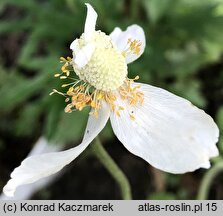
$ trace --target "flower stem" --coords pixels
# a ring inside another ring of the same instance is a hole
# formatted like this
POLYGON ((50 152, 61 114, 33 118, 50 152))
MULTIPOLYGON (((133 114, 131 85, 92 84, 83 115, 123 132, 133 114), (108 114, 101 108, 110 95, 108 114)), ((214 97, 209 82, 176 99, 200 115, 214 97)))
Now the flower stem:
POLYGON ((127 200, 128 200, 132 199, 131 190, 131 188, 128 180, 124 173, 121 170, 117 165, 115 162, 107 152, 101 143, 100 139, 97 137, 95 140, 95 141, 91 146, 92 151, 94 154, 99 160, 111 175, 117 183, 119 186, 121 193, 122 199, 127 200))
POLYGON ((219 173, 223 171, 223 161, 221 160, 222 161, 218 161, 212 168, 208 170, 204 176, 200 187, 198 192, 197 199, 202 200, 206 199, 208 198, 208 194, 211 186, 211 184, 213 180, 219 173))

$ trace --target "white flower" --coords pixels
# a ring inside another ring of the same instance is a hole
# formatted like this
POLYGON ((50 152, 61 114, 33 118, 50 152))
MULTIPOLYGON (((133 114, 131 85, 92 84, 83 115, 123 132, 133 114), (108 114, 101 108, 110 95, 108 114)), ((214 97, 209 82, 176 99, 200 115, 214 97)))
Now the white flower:
POLYGON ((183 173, 193 171, 201 167, 206 168, 210 167, 210 158, 218 155, 218 150, 215 143, 218 141, 219 131, 212 118, 203 111, 194 106, 188 101, 160 88, 141 83, 137 84, 133 81, 139 78, 131 79, 127 79, 127 64, 135 60, 143 53, 145 45, 145 38, 143 29, 137 25, 129 26, 125 32, 119 28, 115 28, 109 36, 100 31, 95 31, 95 27, 97 15, 93 8, 87 3, 87 11, 88 9, 84 32, 81 37, 73 42, 70 47, 73 52, 73 58, 62 59, 64 65, 62 68, 63 74, 55 74, 63 80, 70 76, 70 68, 74 71, 79 78, 73 82, 62 86, 72 85, 64 96, 68 97, 66 101, 72 100, 64 110, 71 113, 73 109, 80 110, 87 106, 92 106, 92 111, 89 117, 83 140, 81 144, 68 150, 57 153, 49 153, 30 157, 24 160, 21 165, 12 172, 11 178, 3 190, 6 195, 12 196, 18 186, 25 184, 31 183, 60 171, 63 167, 71 162, 86 148, 105 126, 109 117, 115 134, 124 146, 132 153, 142 158, 155 167, 170 173, 183 173))
MULTIPOLYGON (((50 185, 61 173, 60 171, 59 173, 50 176, 46 178, 42 178, 42 179, 31 184, 22 185, 22 186, 17 189, 13 197, 10 197, 11 200, 26 200, 30 199, 33 195, 34 194, 41 189, 46 187, 50 185)), ((36 142, 31 150, 28 155, 28 157, 45 153, 51 152, 55 152, 61 150, 63 145, 55 145, 51 143, 48 142, 44 137, 40 137, 36 142)), ((2 194, 0 194, 0 200, 9 200, 9 197, 5 196, 2 192, 2 194)))

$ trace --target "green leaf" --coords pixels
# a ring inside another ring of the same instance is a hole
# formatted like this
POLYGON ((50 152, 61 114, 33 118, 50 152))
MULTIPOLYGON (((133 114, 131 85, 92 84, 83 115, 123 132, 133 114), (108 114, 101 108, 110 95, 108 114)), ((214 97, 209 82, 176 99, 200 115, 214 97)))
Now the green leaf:
POLYGON ((16 134, 22 136, 26 136, 34 134, 40 127, 40 120, 39 118, 42 111, 42 107, 39 101, 37 102, 28 104, 21 110, 18 118, 16 122, 16 128, 15 126, 16 134))
POLYGON ((216 121, 217 119, 217 124, 220 130, 220 134, 219 145, 218 145, 221 152, 222 154, 223 152, 223 105, 219 110, 217 114, 216 121))
POLYGON ((67 113, 63 112, 60 115, 59 121, 57 121, 57 125, 52 125, 53 133, 52 140, 57 143, 67 143, 71 142, 72 143, 77 141, 81 141, 82 138, 84 133, 89 113, 89 109, 85 108, 87 109, 85 109, 81 111, 75 111, 71 113, 67 113))
POLYGON ((216 119, 217 119, 217 123, 221 131, 223 132, 223 106, 221 107, 220 107, 219 111, 218 111, 216 119))
POLYGON ((25 79, 21 77, 20 78, 20 79, 16 84, 6 83, 8 85, 3 86, 0 90, 0 94, 5 96, 0 99, 0 105, 1 109, 9 111, 14 107, 20 103, 24 101, 32 95, 35 94, 39 93, 39 92, 46 84, 49 78, 48 74, 44 74, 41 76, 37 76, 36 78, 30 79, 25 79))

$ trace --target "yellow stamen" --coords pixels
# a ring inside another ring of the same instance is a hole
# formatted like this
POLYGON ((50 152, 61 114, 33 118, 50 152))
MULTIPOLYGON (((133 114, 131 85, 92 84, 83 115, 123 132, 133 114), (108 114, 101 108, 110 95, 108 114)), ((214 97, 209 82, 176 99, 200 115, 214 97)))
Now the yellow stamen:
POLYGON ((64 84, 60 87, 64 87, 62 88, 69 86, 70 84, 69 82, 68 84, 64 84))
POLYGON ((136 55, 140 55, 141 48, 142 42, 141 44, 140 40, 135 40, 137 39, 132 40, 130 37, 127 42, 127 46, 126 50, 123 51, 122 54, 125 58, 127 56, 125 55, 132 53, 136 55))
POLYGON ((66 62, 67 61, 64 57, 60 57, 61 62, 66 62))
POLYGON ((130 113, 130 118, 131 120, 135 120, 135 116, 131 114, 130 113))
POLYGON ((67 76, 60 76, 60 79, 67 79, 67 76))
POLYGON ((119 118, 121 116, 119 111, 116 111, 116 114, 119 118))
MULTIPOLYGON (((106 91, 97 89, 90 84, 83 80, 77 79, 70 76, 70 72, 68 68, 72 63, 69 63, 73 60, 69 57, 65 58, 61 56, 60 61, 65 64, 61 68, 62 72, 60 75, 59 73, 54 75, 56 77, 60 77, 60 79, 70 79, 74 82, 62 84, 62 88, 70 86, 66 93, 59 92, 54 88, 50 95, 57 93, 66 97, 65 102, 68 103, 64 110, 68 113, 70 113, 75 110, 82 111, 85 107, 90 106, 93 110, 89 113, 97 118, 99 114, 99 111, 102 107, 102 101, 106 102, 110 107, 111 111, 115 113, 116 115, 120 117, 122 111, 126 108, 117 104, 116 103, 117 97, 117 93, 111 90, 106 91)), ((134 77, 136 78, 130 79, 126 78, 123 84, 117 90, 122 100, 126 100, 130 106, 136 106, 142 104, 144 100, 144 94, 139 90, 141 86, 139 85, 132 85, 134 81, 139 79, 139 76, 134 77)), ((129 48, 128 52, 131 51, 137 52, 138 47, 142 44, 135 40, 129 40, 129 48)), ((129 114, 131 120, 135 120, 135 115, 129 114)))

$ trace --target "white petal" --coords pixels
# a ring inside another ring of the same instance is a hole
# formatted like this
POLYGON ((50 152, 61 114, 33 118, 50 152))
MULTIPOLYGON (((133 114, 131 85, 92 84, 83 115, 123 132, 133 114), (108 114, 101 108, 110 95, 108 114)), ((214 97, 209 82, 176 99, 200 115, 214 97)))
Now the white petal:
POLYGON ((57 151, 61 149, 62 148, 61 145, 57 144, 52 144, 47 141, 45 137, 43 137, 43 136, 39 138, 32 149, 28 155, 29 156, 37 155, 39 154, 51 152, 57 151))
POLYGON ((218 150, 215 143, 218 141, 219 131, 217 126, 214 122, 212 118, 203 111, 194 106, 188 101, 169 92, 163 89, 144 84, 142 84, 140 89, 144 94, 145 100, 143 106, 131 107, 125 102, 120 99, 118 101, 119 105, 125 107, 124 111, 120 113, 122 117, 118 117, 114 114, 111 115, 111 121, 114 132, 118 138, 130 152, 142 158, 155 167, 162 170, 172 173, 183 173, 196 170, 201 167, 206 168, 210 167, 209 160, 210 158, 218 155, 218 150), (136 119, 134 120, 130 120, 129 113, 134 115, 136 119))
POLYGON ((140 52, 139 55, 137 55, 133 53, 132 52, 126 55, 126 62, 129 63, 133 62, 134 61, 141 56, 141 55, 144 51, 145 47, 145 35, 143 29, 139 26, 135 24, 130 26, 129 26, 126 31, 121 31, 121 29, 116 27, 110 35, 110 36, 112 40, 116 45, 121 52, 125 51, 128 46, 128 39, 135 40, 137 40, 141 42, 140 52))
POLYGON ((80 49, 75 52, 74 50, 74 63, 80 68, 84 67, 90 60, 92 56, 95 49, 95 45, 90 43, 89 43, 81 49, 80 49))
POLYGON ((86 18, 84 32, 85 40, 88 41, 90 40, 92 35, 95 30, 95 27, 97 18, 97 14, 90 4, 86 3, 87 9, 87 16, 86 18))
POLYGON ((114 44, 115 43, 117 45, 120 51, 124 51, 122 50, 126 47, 121 42, 119 46, 119 42, 118 44, 119 40, 119 35, 120 37, 122 33, 123 35, 123 31, 118 27, 114 27, 116 28, 110 33, 110 36, 114 44), (123 46, 123 47, 121 50, 120 48, 122 44, 123 46))
POLYGON ((99 113, 99 118, 95 119, 97 118, 90 116, 89 117, 87 125, 82 143, 76 147, 72 148, 68 150, 64 151, 33 156, 26 159, 21 163, 21 165, 14 170, 11 175, 11 178, 3 189, 3 192, 8 196, 13 196, 15 191, 18 186, 26 184, 32 183, 40 179, 51 175, 59 171, 77 157, 90 143, 98 134, 104 127, 109 117, 110 113, 108 106, 104 104, 102 108, 99 113))
POLYGON ((76 39, 71 43, 70 48, 72 50, 74 51, 72 52, 76 52, 80 50, 79 44, 78 40, 79 42, 79 39, 76 39))
MULTIPOLYGON (((38 181, 31 184, 25 185, 23 185, 17 189, 14 195, 15 196, 10 198, 10 199, 15 200, 25 200, 30 199, 31 196, 37 191, 44 187, 45 187, 51 183, 54 179, 58 177, 58 173, 57 175, 53 175, 46 178, 44 178, 38 181)), ((36 143, 35 144, 33 148, 30 152, 28 156, 32 156, 36 155, 50 152, 59 151, 62 147, 62 145, 56 145, 48 142, 44 137, 40 137, 36 143)), ((9 197, 6 196, 2 193, 0 196, 0 200, 9 200, 9 197)))

